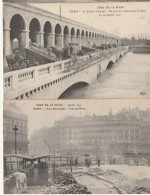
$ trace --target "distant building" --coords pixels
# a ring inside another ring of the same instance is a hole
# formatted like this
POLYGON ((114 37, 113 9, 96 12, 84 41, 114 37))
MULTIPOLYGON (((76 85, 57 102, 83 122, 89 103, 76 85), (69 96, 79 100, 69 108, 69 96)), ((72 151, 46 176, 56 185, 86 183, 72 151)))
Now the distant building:
POLYGON ((21 153, 23 154, 28 153, 28 128, 27 126, 28 122, 28 118, 26 115, 22 114, 22 111, 17 107, 13 104, 10 103, 9 105, 4 104, 4 110, 3 117, 4 115, 3 121, 4 129, 3 127, 4 147, 4 154, 11 154, 15 153, 15 133, 13 129, 15 126, 16 125, 18 129, 17 134, 17 153, 21 153))
POLYGON ((47 128, 43 127, 33 132, 30 138, 29 151, 30 154, 37 154, 37 155, 50 153, 53 154, 55 152, 60 151, 60 130, 55 127, 56 128, 47 128))
POLYGON ((103 116, 92 116, 78 117, 70 116, 65 118, 61 121, 56 121, 54 125, 47 133, 46 139, 48 143, 53 145, 55 144, 57 145, 56 149, 65 154, 70 153, 75 153, 79 155, 89 154, 99 156, 102 158, 107 160, 109 157, 116 156, 123 156, 127 152, 131 151, 140 152, 150 152, 150 110, 142 111, 137 108, 130 110, 129 108, 128 110, 124 108, 118 113, 114 115, 110 112, 109 115, 103 116))

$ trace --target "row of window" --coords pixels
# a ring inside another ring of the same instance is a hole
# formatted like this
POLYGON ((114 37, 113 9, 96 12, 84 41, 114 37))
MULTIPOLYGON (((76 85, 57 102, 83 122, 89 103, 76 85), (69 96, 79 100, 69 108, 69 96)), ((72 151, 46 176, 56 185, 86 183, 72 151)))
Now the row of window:
POLYGON ((8 124, 13 125, 15 126, 15 125, 19 127, 19 126, 23 127, 27 127, 27 123, 25 122, 20 121, 12 119, 5 119, 4 123, 5 121, 7 125, 8 124))

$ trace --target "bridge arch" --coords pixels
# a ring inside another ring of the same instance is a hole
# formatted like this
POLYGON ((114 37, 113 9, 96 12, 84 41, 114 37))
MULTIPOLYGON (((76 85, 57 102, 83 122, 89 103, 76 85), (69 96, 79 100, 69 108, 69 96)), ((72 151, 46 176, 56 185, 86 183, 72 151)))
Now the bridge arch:
POLYGON ((106 69, 111 69, 114 63, 113 61, 109 61, 109 62, 106 69))
POLYGON ((91 32, 89 32, 89 38, 91 38, 91 32))
POLYGON ((41 38, 42 38, 40 33, 41 31, 41 26, 39 20, 37 18, 33 18, 30 22, 29 29, 30 33, 29 31, 29 37, 31 41, 31 43, 36 43, 41 44, 41 38))
POLYGON ((79 45, 80 43, 80 31, 81 30, 77 29, 76 34, 76 40, 79 45))
POLYGON ((92 40, 91 36, 91 32, 89 32, 88 45, 90 48, 92 46, 91 42, 92 40))
POLYGON ((88 37, 88 31, 86 31, 86 35, 84 36, 88 37))
POLYGON ((71 43, 75 43, 75 29, 73 28, 71 28, 71 43))
POLYGON ((64 35, 64 48, 67 44, 68 46, 69 40, 69 30, 68 26, 65 26, 64 29, 63 33, 64 35))
POLYGON ((59 95, 58 99, 65 99, 65 97, 66 95, 72 93, 70 92, 79 88, 82 88, 90 84, 84 81, 79 81, 81 82, 77 82, 73 84, 67 88, 63 90, 61 94, 59 95))
POLYGON ((95 44, 94 33, 93 31, 92 36, 92 46, 95 44))
POLYGON ((88 31, 86 31, 85 36, 85 45, 88 46, 88 31))
POLYGON ((61 24, 56 24, 55 29, 55 46, 58 48, 62 48, 62 29, 60 25, 61 24))
POLYGON ((97 34, 95 32, 95 43, 97 46, 97 34))
POLYGON ((97 34, 97 41, 98 47, 100 44, 100 36, 101 35, 97 34))
POLYGON ((18 45, 18 49, 21 53, 25 45, 25 40, 24 31, 26 27, 25 22, 25 21, 21 15, 17 14, 16 14, 11 18, 10 23, 10 34, 11 50, 13 54, 13 48, 17 46, 15 46, 16 40, 18 45))
POLYGON ((52 26, 50 22, 48 21, 46 22, 45 22, 43 31, 44 33, 44 47, 47 48, 51 46, 51 42, 53 42, 51 40, 52 26))
POLYGON ((84 30, 82 30, 81 33, 81 42, 82 46, 85 45, 84 30))

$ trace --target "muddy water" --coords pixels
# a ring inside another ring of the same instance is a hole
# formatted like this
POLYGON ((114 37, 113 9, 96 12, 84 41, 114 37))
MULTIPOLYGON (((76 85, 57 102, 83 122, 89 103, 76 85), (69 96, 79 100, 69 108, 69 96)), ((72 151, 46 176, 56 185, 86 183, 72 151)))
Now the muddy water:
POLYGON ((92 98, 141 98, 150 97, 150 55, 148 54, 134 54, 130 52, 119 60, 111 69, 106 71, 100 78, 91 84, 87 86, 76 86, 76 87, 69 90, 61 96, 61 99, 80 99, 87 98, 85 99, 92 98))

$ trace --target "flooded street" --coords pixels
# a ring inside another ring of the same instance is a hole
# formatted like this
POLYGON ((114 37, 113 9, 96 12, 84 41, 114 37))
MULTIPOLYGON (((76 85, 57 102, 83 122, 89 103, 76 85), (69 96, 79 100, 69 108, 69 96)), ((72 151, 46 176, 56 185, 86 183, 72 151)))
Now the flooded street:
POLYGON ((91 84, 86 86, 79 86, 75 88, 71 89, 68 89, 61 97, 61 99, 67 99, 98 98, 141 98, 150 97, 150 55, 148 54, 134 54, 130 52, 129 53, 120 59, 112 68, 108 70, 97 80, 91 84))

